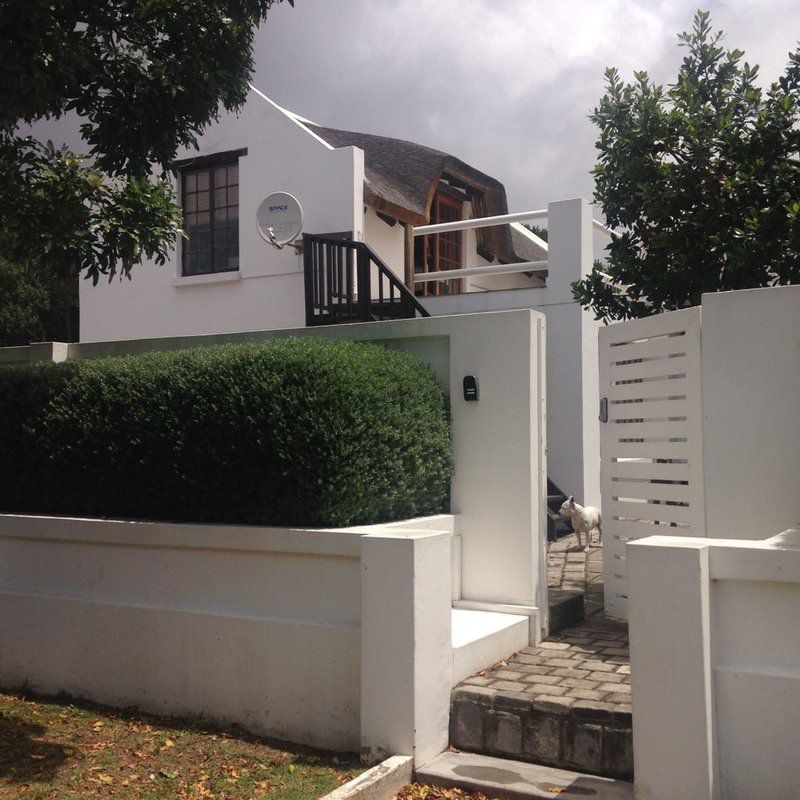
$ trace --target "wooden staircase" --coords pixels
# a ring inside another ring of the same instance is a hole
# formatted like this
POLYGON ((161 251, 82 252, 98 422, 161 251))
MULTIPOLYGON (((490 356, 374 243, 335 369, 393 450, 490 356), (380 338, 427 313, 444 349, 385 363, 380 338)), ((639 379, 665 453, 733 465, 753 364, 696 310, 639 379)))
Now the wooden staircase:
POLYGON ((413 318, 417 316, 428 317, 429 313, 389 267, 363 242, 306 234, 303 238, 306 320, 308 326, 413 318))

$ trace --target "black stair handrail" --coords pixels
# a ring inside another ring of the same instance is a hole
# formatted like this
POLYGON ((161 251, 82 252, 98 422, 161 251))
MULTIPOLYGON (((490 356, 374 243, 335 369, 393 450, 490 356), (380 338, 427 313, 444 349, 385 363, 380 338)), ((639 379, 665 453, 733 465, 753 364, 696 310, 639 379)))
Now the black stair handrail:
POLYGON ((425 318, 430 315, 392 270, 363 242, 304 233, 303 241, 306 314, 307 326, 352 322, 363 322, 380 319, 414 318, 418 313, 425 318), (384 290, 388 282, 388 293, 384 290))

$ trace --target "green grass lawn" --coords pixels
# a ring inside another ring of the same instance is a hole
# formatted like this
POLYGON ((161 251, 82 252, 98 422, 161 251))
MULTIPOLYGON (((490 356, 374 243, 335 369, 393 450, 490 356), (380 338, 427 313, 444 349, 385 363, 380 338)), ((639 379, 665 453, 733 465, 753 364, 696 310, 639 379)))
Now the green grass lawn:
POLYGON ((130 710, 117 710, 80 701, 32 697, 16 693, 0 693, 0 799, 27 798, 38 800, 82 800, 86 798, 117 798, 121 800, 236 800, 263 798, 270 800, 316 800, 362 771, 355 757, 332 754, 254 737, 239 729, 222 729, 203 721, 157 717, 130 710))

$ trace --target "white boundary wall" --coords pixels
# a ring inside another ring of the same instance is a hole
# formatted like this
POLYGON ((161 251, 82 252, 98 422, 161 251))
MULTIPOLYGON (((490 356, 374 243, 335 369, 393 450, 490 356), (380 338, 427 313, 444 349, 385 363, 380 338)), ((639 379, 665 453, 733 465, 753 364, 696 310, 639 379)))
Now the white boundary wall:
POLYGON ((257 733, 334 750, 359 751, 371 762, 393 753, 413 756, 420 764, 446 748, 452 671, 450 591, 450 564, 452 517, 444 516, 404 524, 330 530, 135 522, 0 515, 0 684, 9 687, 25 685, 45 693, 65 692, 118 706, 132 705, 161 714, 197 714, 227 723, 236 722, 257 733))
POLYGON ((763 541, 707 539, 654 536, 629 544, 630 634, 634 726, 635 792, 643 800, 750 800, 754 798, 795 798, 800 796, 800 763, 797 758, 797 729, 800 718, 800 626, 796 623, 800 603, 800 528, 763 541))
POLYGON ((0 349, 0 362, 77 359, 261 340, 277 336, 313 336, 376 342, 415 353, 431 367, 450 402, 455 469, 451 485, 451 505, 461 543, 460 586, 455 587, 454 599, 540 608, 539 624, 547 629, 546 532, 546 473, 544 404, 546 395, 544 370, 545 320, 541 313, 525 310, 271 331, 80 344, 41 343, 25 348, 0 349), (465 374, 478 377, 481 398, 476 402, 465 402, 461 383, 465 374))

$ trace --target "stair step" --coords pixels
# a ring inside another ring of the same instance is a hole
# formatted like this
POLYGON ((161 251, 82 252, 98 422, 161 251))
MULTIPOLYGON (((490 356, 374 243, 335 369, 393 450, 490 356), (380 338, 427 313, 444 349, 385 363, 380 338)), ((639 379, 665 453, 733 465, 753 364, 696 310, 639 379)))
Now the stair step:
POLYGON ((488 668, 529 644, 531 619, 527 616, 485 611, 461 609, 452 609, 451 614, 452 623, 453 683, 457 683, 480 670, 488 668))
POLYGON ((562 798, 566 800, 590 796, 596 800, 634 800, 633 785, 629 782, 579 773, 566 770, 477 754, 444 752, 416 770, 417 782, 451 788, 458 787, 489 796, 509 800, 527 800, 531 798, 562 798))

